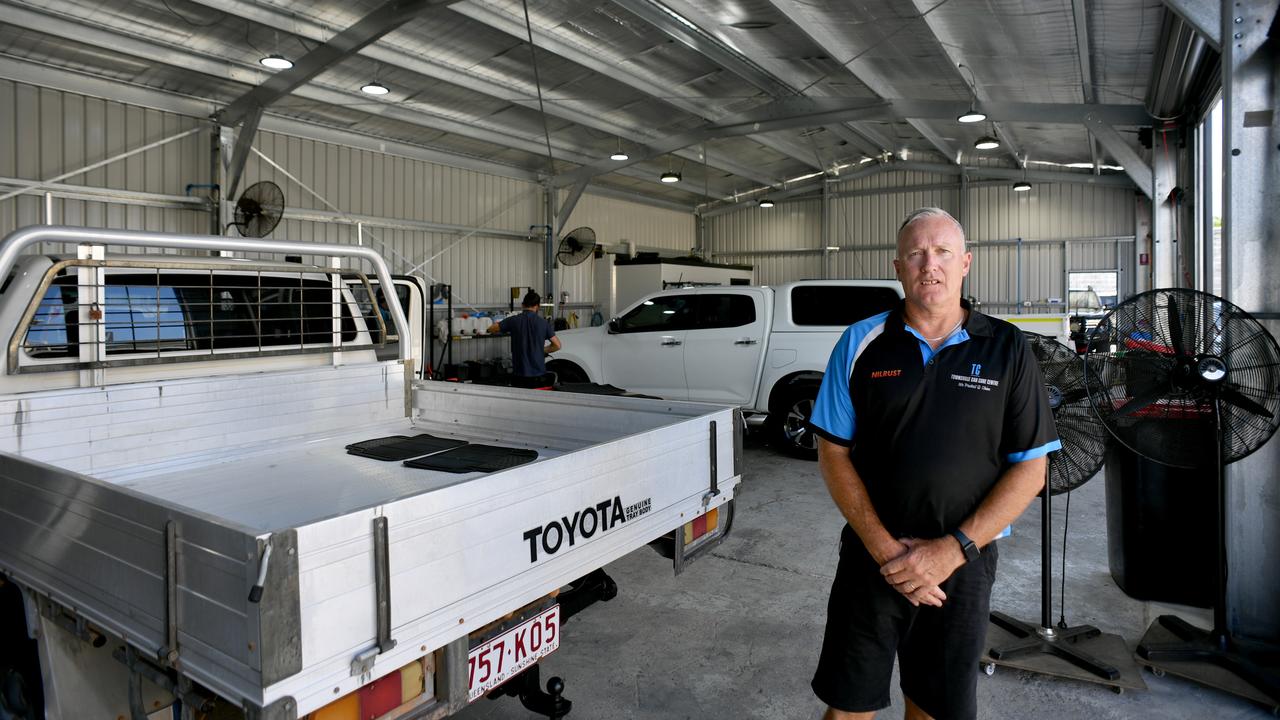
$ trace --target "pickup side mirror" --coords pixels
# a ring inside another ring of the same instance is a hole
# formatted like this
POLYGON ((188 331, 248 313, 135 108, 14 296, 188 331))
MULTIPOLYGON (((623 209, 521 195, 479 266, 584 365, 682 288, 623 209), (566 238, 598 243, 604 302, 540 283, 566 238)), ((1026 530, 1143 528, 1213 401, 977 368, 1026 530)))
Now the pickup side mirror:
POLYGON ((609 320, 607 325, 609 334, 617 334, 621 332, 619 323, 618 318, 613 318, 609 320))

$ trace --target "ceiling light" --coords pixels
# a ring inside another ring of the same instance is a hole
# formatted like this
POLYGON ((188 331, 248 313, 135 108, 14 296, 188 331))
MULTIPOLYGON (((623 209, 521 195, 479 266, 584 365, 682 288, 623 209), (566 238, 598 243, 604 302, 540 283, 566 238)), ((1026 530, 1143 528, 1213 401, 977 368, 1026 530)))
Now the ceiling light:
POLYGON ((375 81, 360 87, 361 91, 367 94, 374 95, 385 95, 389 93, 389 89, 385 86, 376 81, 375 81))
POLYGON ((678 183, 682 180, 680 173, 668 171, 663 173, 660 177, 661 182, 666 183, 678 183))
MULTIPOLYGON (((973 78, 972 70, 961 63, 957 67, 962 70, 969 70, 971 82, 967 87, 970 91, 970 102, 967 111, 958 117, 957 121, 961 123, 973 123, 985 120, 987 116, 983 113, 975 110, 974 105, 976 101, 976 79, 973 78)), ((964 79, 962 71, 962 80, 964 79)))
POLYGON ((770 28, 774 26, 774 22, 764 21, 758 21, 746 20, 744 21, 730 23, 729 26, 737 29, 750 30, 758 30, 770 28))
POLYGON ((629 159, 629 155, 622 150, 620 136, 617 139, 617 146, 615 152, 611 154, 610 159, 616 161, 624 161, 629 159))
POLYGON ((288 59, 279 54, 272 54, 259 60, 260 64, 271 69, 282 70, 293 68, 294 63, 288 59))
POLYGON ((774 207, 774 202, 767 198, 763 198, 758 201, 758 206, 761 208, 770 208, 774 207))
POLYGON ((980 150, 989 150, 998 148, 1000 144, 997 138, 988 135, 980 138, 974 143, 974 148, 980 150))
POLYGON ((1025 192, 1031 190, 1032 186, 1030 183, 1025 180, 1022 180, 1015 183, 1012 188, 1014 192, 1025 192))

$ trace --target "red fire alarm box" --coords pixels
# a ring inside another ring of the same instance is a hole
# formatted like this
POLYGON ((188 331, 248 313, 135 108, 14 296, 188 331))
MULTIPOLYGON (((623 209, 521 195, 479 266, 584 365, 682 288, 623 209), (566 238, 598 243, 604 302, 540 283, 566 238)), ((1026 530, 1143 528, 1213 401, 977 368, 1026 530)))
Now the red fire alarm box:
POLYGON ((1139 253, 1139 264, 1144 266, 1149 265, 1149 254, 1145 253, 1139 253))

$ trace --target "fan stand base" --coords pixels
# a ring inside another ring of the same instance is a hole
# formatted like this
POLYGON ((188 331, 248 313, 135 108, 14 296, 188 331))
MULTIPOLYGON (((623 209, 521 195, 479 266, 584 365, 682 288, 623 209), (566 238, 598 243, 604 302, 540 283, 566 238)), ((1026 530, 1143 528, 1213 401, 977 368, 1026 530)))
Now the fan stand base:
POLYGON ((999 612, 992 612, 987 638, 988 652, 982 661, 990 666, 1000 665, 1047 675, 1073 679, 1110 686, 1118 692, 1124 689, 1143 690, 1147 689, 1131 653, 1122 637, 1112 634, 1104 634, 1092 626, 1080 626, 1054 630, 1052 638, 1042 635, 1039 625, 1023 622, 999 612))
POLYGON ((1195 681, 1256 702, 1280 712, 1280 649, 1250 651, 1229 640, 1222 633, 1200 629, 1175 616, 1159 616, 1149 627, 1136 649, 1138 662, 1144 666, 1195 681))

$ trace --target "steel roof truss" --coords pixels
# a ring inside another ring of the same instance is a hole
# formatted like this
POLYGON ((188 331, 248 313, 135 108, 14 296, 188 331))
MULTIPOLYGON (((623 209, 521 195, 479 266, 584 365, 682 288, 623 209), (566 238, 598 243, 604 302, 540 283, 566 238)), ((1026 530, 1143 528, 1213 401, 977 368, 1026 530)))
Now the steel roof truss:
POLYGON ((348 28, 305 55, 292 67, 274 74, 266 81, 235 100, 216 115, 222 125, 234 125, 245 119, 257 108, 266 108, 323 72, 377 39, 402 25, 433 4, 446 4, 458 0, 388 0, 348 28))
POLYGON ((1091 113, 1085 117, 1085 123, 1092 135, 1108 153, 1122 164, 1125 172, 1148 198, 1153 198, 1153 177, 1151 169, 1119 135, 1114 128, 1095 115, 1091 113))

